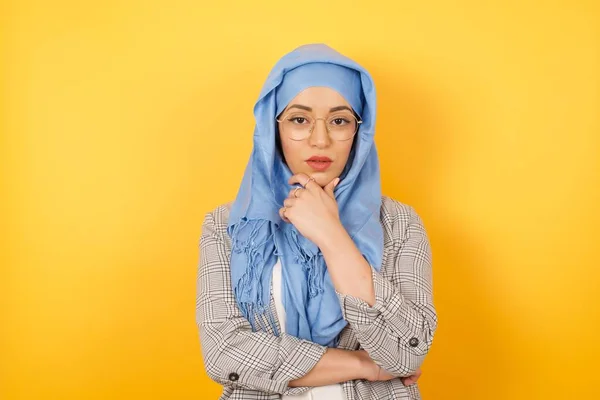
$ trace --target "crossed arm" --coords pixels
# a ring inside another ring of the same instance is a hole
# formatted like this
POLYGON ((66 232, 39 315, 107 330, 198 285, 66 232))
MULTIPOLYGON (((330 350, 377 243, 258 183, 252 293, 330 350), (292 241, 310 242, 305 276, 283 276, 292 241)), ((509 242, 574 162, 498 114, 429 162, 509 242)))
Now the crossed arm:
MULTIPOLYGON (((226 208, 219 208, 215 213, 206 215, 201 237, 196 312, 205 367, 209 376, 218 383, 271 393, 298 394, 310 386, 319 386, 355 379, 380 380, 413 375, 418 369, 431 344, 436 323, 436 315, 431 302, 430 263, 428 242, 416 213, 406 228, 407 237, 399 245, 395 263, 397 284, 385 278, 373 269, 370 276, 373 297, 365 299, 358 293, 335 285, 344 315, 356 333, 363 350, 356 351, 326 348, 315 343, 282 333, 277 337, 271 332, 254 332, 237 307, 233 294, 229 271, 229 249, 225 237, 226 223, 214 222, 225 220, 226 208), (377 379, 378 365, 384 369, 377 379), (420 278, 409 278, 416 272, 420 278), (402 283, 403 293, 398 288, 402 283)), ((352 259, 329 257, 323 250, 329 268, 335 268, 335 264, 351 265, 352 259)), ((354 258, 356 263, 365 261, 362 256, 354 258)))

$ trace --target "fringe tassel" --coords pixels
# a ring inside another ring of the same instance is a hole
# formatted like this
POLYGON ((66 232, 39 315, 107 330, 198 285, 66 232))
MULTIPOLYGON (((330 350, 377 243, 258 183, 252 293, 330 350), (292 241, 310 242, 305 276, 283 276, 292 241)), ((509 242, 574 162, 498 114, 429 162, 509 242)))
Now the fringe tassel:
POLYGON ((257 331, 257 322, 261 329, 266 331, 267 329, 262 318, 265 314, 276 336, 279 336, 279 331, 273 314, 270 308, 267 310, 270 299, 267 300, 267 304, 263 301, 262 294, 263 287, 261 278, 264 267, 264 261, 261 254, 258 250, 266 243, 272 240, 274 235, 274 231, 271 226, 271 233, 264 238, 261 242, 256 242, 259 234, 269 227, 270 222, 265 220, 250 220, 242 219, 239 223, 234 226, 231 234, 232 244, 232 251, 236 253, 244 253, 247 261, 245 271, 241 278, 234 285, 235 298, 238 299, 238 304, 242 313, 250 323, 253 331, 257 331), (241 235, 250 228, 247 239, 244 240, 241 235), (253 288, 257 288, 256 289, 253 296, 253 288))
POLYGON ((294 258, 296 262, 302 266, 303 270, 307 275, 308 288, 309 292, 309 298, 313 298, 324 292, 323 285, 323 280, 325 264, 322 256, 319 252, 315 254, 308 254, 300 244, 300 240, 296 230, 289 230, 285 236, 290 247, 294 253, 294 258))

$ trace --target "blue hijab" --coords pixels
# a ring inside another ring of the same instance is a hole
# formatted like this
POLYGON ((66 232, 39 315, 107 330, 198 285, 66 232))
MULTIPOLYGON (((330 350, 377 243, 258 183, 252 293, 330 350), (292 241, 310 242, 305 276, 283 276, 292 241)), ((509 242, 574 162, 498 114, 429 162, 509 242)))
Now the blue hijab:
POLYGON ((340 331, 346 326, 337 296, 321 252, 315 244, 302 236, 292 224, 283 222, 278 213, 291 188, 287 182, 292 175, 276 145, 276 117, 300 91, 312 86, 326 86, 338 91, 361 117, 363 121, 357 134, 350 157, 334 192, 339 209, 341 222, 370 265, 380 271, 383 249, 383 233, 379 218, 381 202, 380 171, 374 140, 376 101, 373 81, 369 73, 355 62, 322 43, 300 46, 280 59, 269 74, 254 108, 255 121, 253 148, 236 199, 232 207, 227 230, 232 240, 230 267, 233 289, 238 306, 255 331, 269 323, 278 336, 274 316, 269 306, 272 271, 278 257, 282 265, 282 300, 286 313, 285 333, 330 347, 337 347, 340 331))

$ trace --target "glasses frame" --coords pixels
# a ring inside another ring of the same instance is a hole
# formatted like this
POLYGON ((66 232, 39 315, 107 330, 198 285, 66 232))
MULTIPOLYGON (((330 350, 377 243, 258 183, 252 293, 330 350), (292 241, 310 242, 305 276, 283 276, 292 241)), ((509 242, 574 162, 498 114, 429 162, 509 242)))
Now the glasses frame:
MULTIPOLYGON (((355 131, 348 139, 334 139, 331 135, 330 129, 327 124, 327 120, 332 117, 322 118, 313 118, 314 120, 309 130, 309 133, 307 137, 303 139, 294 139, 288 136, 290 140, 297 141, 301 141, 309 139, 316 126, 317 120, 323 120, 325 124, 327 133, 328 133, 330 138, 337 141, 347 141, 352 139, 356 134, 359 130, 360 126, 364 121, 354 112, 352 112, 352 116, 353 116, 357 123, 355 131)), ((291 114, 300 112, 298 111, 289 111, 283 114, 275 120, 280 123, 284 122, 285 118, 291 114)))

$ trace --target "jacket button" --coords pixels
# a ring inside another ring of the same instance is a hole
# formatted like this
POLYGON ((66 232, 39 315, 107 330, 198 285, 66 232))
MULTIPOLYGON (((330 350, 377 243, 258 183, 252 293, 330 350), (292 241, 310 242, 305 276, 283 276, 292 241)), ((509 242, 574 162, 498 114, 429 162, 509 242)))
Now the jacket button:
POLYGON ((409 344, 411 347, 415 347, 418 346, 419 342, 419 340, 415 337, 414 337, 409 340, 409 344))
POLYGON ((240 376, 236 373, 230 373, 229 376, 229 380, 232 381, 238 381, 239 377, 240 376))

